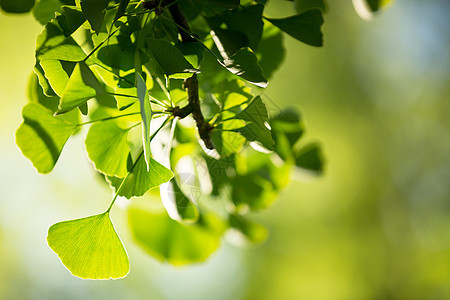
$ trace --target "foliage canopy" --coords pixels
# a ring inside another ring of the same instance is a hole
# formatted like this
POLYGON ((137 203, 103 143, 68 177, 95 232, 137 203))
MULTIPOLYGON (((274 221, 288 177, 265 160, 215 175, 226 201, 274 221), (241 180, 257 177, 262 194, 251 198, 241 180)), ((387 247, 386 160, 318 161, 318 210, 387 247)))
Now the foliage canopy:
MULTIPOLYGON (((28 85, 29 102, 23 109, 23 121, 16 133, 16 144, 40 173, 49 173, 54 168, 68 139, 79 132, 82 126, 90 126, 85 141, 87 155, 95 170, 114 191, 112 202, 105 212, 94 216, 55 224, 49 229, 47 242, 74 276, 90 279, 123 278, 129 271, 128 257, 109 217, 109 213, 117 197, 134 198, 148 194, 160 196, 165 211, 150 211, 143 206, 128 209, 130 230, 137 243, 153 257, 179 265, 205 260, 219 246, 221 237, 227 230, 233 230, 251 242, 263 241, 267 233, 262 226, 247 219, 246 214, 268 207, 287 183, 293 168, 300 168, 316 174, 323 172, 323 160, 319 145, 313 144, 298 148, 298 142, 306 129, 301 116, 296 109, 281 109, 262 92, 284 58, 283 33, 316 48, 323 45, 321 27, 327 6, 323 0, 296 0, 292 15, 281 18, 270 18, 264 14, 266 0, 154 0, 142 2, 126 0, 34 0, 0 1, 0 6, 5 12, 20 13, 31 11, 44 28, 36 40, 36 63, 28 85)), ((364 2, 371 11, 377 11, 382 1, 364 2)))

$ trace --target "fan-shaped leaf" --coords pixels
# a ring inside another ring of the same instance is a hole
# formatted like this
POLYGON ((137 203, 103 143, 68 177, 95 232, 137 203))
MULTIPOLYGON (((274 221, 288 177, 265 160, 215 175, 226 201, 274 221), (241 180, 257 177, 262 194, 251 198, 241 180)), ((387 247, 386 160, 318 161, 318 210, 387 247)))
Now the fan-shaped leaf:
MULTIPOLYGON (((156 187, 165 182, 169 181, 173 176, 172 172, 152 158, 150 158, 149 165, 149 171, 147 171, 147 165, 144 158, 143 153, 141 153, 136 162, 129 175, 126 177, 122 187, 119 192, 119 195, 128 198, 136 196, 138 197, 143 195, 150 189, 156 187)), ((112 186, 116 189, 122 184, 123 179, 115 177, 108 177, 108 180, 112 186)))
POLYGON ((97 79, 88 66, 83 62, 79 62, 76 66, 67 83, 67 85, 61 97, 58 113, 64 113, 85 103, 90 99, 96 96, 98 88, 100 90, 100 86, 97 79))
POLYGON ((128 171, 127 166, 128 160, 130 153, 129 147, 127 141, 128 129, 121 129, 114 121, 106 121, 92 125, 87 135, 85 143, 87 152, 90 159, 93 163, 96 169, 106 175, 121 177, 125 177, 128 171))
POLYGON ((24 121, 19 127, 16 132, 16 143, 26 157, 30 159, 37 170, 41 173, 49 173, 54 167, 67 140, 76 129, 76 125, 62 120, 58 117, 53 116, 51 111, 36 103, 30 103, 25 106, 22 113, 24 121))
POLYGON ((279 28, 286 33, 298 40, 307 44, 314 46, 322 46, 323 42, 321 28, 324 20, 323 20, 321 11, 318 9, 312 9, 300 14, 286 18, 278 19, 267 18, 271 23, 279 28))
POLYGON ((50 247, 59 257, 62 262, 73 275, 85 279, 114 279, 121 278, 127 275, 129 271, 129 262, 127 254, 115 230, 108 213, 106 213, 84 218, 62 222, 55 224, 49 228, 47 240, 50 247))
POLYGON ((132 233, 135 239, 143 248, 147 252, 151 255, 163 261, 165 260, 174 265, 182 265, 190 263, 203 261, 220 246, 220 237, 225 228, 223 223, 214 216, 202 216, 196 224, 182 224, 169 218, 166 212, 160 213, 153 213, 134 208, 129 210, 128 218, 132 233))

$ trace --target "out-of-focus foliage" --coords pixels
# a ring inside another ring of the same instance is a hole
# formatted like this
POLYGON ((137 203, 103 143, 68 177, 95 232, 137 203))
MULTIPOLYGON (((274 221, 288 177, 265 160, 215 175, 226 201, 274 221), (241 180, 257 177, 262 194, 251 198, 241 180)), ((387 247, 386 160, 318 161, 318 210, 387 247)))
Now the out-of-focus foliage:
MULTIPOLYGON (((101 210, 109 194, 98 188, 97 177, 77 162, 84 159, 78 144, 69 142, 54 175, 43 178, 35 174, 18 154, 10 135, 21 121, 17 113, 27 98, 22 88, 27 82, 34 44, 33 36, 40 31, 30 18, 14 19, 4 15, 0 16, 3 41, 15 46, 2 48, 1 65, 9 72, 1 74, 2 116, 0 165, 2 170, 1 180, 4 193, 0 215, 0 258, 1 297, 7 299, 39 297, 44 298, 107 298, 116 297, 130 299, 276 299, 280 298, 331 299, 447 299, 450 294, 449 283, 448 197, 449 163, 448 159, 450 126, 448 118, 449 73, 447 52, 449 23, 446 13, 449 9, 447 1, 399 1, 370 23, 361 22, 352 12, 351 3, 330 1, 324 31, 326 47, 319 51, 299 45, 292 39, 285 37, 287 52, 286 63, 271 82, 266 94, 285 105, 301 105, 309 131, 302 137, 304 145, 320 137, 328 163, 324 178, 306 184, 302 181, 288 185, 272 208, 251 218, 269 227, 270 235, 262 246, 245 250, 231 246, 227 242, 205 264, 176 269, 156 263, 134 247, 126 233, 121 230, 123 213, 119 210, 111 211, 131 258, 133 272, 122 281, 96 283, 74 280, 42 243, 46 228, 63 217, 69 219, 85 214, 88 206, 101 210), (7 30, 12 23, 21 30, 21 40, 7 30), (22 188, 25 180, 29 189, 22 188)), ((276 5, 270 12, 275 18, 281 16, 276 5)), ((134 203, 149 202, 150 196, 134 203)), ((227 236, 227 240, 235 241, 235 236, 227 236)))

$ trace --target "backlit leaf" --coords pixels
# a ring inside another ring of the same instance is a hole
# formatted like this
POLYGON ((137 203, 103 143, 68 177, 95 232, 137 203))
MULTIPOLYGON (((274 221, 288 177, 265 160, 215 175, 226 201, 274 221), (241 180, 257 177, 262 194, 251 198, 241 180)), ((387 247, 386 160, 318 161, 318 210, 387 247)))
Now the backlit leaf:
POLYGON ((152 116, 152 111, 149 97, 145 81, 143 79, 140 73, 136 73, 136 81, 137 95, 139 99, 140 105, 140 112, 142 120, 143 131, 143 145, 145 161, 147 165, 147 171, 151 170, 150 169, 151 151, 150 144, 151 140, 150 139, 150 127, 152 116))
POLYGON ((91 126, 87 135, 85 143, 87 152, 90 159, 93 163, 96 169, 104 174, 124 178, 128 173, 127 164, 130 153, 129 147, 127 141, 128 129, 122 129, 113 121, 103 121, 95 124, 91 126))
POLYGON ((34 103, 30 103, 25 106, 22 112, 24 121, 19 127, 16 132, 16 143, 24 155, 31 160, 31 161, 39 173, 49 173, 55 165, 66 142, 76 128, 76 124, 72 124, 62 120, 58 117, 54 117, 50 111, 38 104, 34 103))
POLYGON ((63 30, 59 26, 56 21, 52 21, 45 26, 41 34, 37 36, 36 43, 36 57, 38 60, 55 59, 67 61, 75 61, 73 62, 82 61, 86 56, 86 54, 73 38, 64 36, 63 30))
MULTIPOLYGON (((145 194, 150 189, 156 187, 165 182, 169 181, 173 176, 172 172, 152 158, 150 158, 149 165, 149 171, 147 171, 147 166, 143 154, 141 154, 135 163, 134 167, 126 178, 120 191, 119 190, 119 195, 129 199, 132 197, 139 197, 145 194)), ((112 177, 108 177, 107 179, 116 190, 121 184, 123 180, 122 178, 112 177)))
POLYGON ((83 62, 79 62, 75 67, 73 72, 68 80, 67 85, 64 91, 61 96, 58 113, 64 113, 85 103, 90 99, 96 96, 97 91, 100 87, 97 79, 88 66, 83 62))
POLYGON ((220 246, 220 237, 224 229, 224 225, 220 220, 213 216, 203 216, 194 224, 182 224, 170 218, 166 212, 160 213, 154 213, 134 208, 129 210, 128 217, 130 228, 134 238, 141 247, 149 254, 162 261, 166 261, 174 265, 184 265, 190 263, 203 261, 220 246))
POLYGON ((47 240, 50 247, 59 257, 62 262, 73 275, 85 279, 115 279, 125 277, 129 271, 129 262, 127 254, 115 230, 108 213, 104 213, 84 218, 62 222, 55 224, 49 228, 47 240))

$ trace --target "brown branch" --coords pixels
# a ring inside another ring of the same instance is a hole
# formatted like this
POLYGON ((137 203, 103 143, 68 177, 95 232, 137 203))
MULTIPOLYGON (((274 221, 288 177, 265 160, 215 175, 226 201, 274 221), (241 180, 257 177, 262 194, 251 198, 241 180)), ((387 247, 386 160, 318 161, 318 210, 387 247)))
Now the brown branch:
MULTIPOLYGON (((184 86, 187 90, 188 96, 188 103, 185 107, 181 108, 177 106, 172 109, 172 114, 177 117, 183 118, 191 114, 195 120, 200 137, 203 141, 207 149, 215 149, 211 139, 211 133, 212 127, 205 119, 201 110, 198 89, 198 80, 195 73, 191 77, 184 80, 184 86)), ((184 16, 177 3, 174 3, 168 8, 176 24, 180 26, 179 31, 183 43, 193 42, 196 40, 187 32, 191 32, 189 26, 184 16)))

